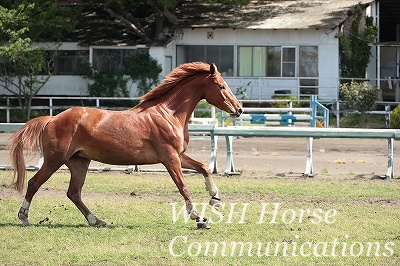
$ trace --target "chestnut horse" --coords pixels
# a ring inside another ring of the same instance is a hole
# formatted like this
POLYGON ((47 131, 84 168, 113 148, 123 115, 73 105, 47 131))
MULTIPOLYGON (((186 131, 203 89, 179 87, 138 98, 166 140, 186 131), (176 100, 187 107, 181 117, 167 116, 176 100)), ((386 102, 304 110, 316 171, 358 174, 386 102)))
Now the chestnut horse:
POLYGON ((161 84, 143 96, 140 103, 135 107, 125 111, 112 111, 82 107, 73 107, 55 116, 45 116, 32 119, 13 135, 9 146, 14 170, 14 186, 19 192, 23 191, 26 173, 23 150, 43 152, 44 163, 35 175, 29 180, 25 198, 17 216, 25 226, 29 225, 28 217, 29 207, 33 197, 43 183, 64 164, 69 168, 71 176, 67 196, 81 212, 91 226, 104 227, 108 224, 97 218, 81 200, 81 190, 84 184, 90 161, 93 160, 109 164, 122 165, 137 165, 163 163, 186 202, 186 209, 199 228, 210 228, 207 220, 201 217, 192 202, 192 197, 182 172, 182 167, 199 171, 204 175, 206 187, 211 197, 210 204, 219 203, 218 189, 205 165, 192 159, 184 154, 189 141, 188 123, 196 105, 202 99, 227 112, 233 117, 238 117, 242 112, 241 106, 215 66, 200 62, 182 64, 175 69, 163 80, 161 84))

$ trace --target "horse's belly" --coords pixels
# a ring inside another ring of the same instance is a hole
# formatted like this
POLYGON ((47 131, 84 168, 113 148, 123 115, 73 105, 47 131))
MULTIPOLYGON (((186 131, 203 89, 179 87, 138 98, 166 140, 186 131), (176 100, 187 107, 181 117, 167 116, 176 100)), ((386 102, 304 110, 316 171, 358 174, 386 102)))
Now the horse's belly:
POLYGON ((133 165, 152 164, 159 163, 169 157, 169 152, 175 149, 179 155, 183 150, 183 132, 174 128, 171 123, 163 123, 159 121, 155 124, 155 118, 151 116, 142 114, 137 114, 128 119, 126 116, 118 115, 103 120, 90 129, 89 123, 82 124, 77 133, 80 133, 80 137, 75 141, 73 149, 79 152, 80 156, 84 157, 107 164, 124 165, 133 165), (166 147, 169 147, 168 152, 166 147))
POLYGON ((153 164, 160 163, 156 152, 152 146, 148 145, 143 146, 139 147, 132 146, 128 147, 111 147, 106 145, 102 148, 98 148, 92 149, 88 148, 84 150, 80 151, 78 155, 84 157, 100 162, 107 164, 120 165, 134 165, 153 164))

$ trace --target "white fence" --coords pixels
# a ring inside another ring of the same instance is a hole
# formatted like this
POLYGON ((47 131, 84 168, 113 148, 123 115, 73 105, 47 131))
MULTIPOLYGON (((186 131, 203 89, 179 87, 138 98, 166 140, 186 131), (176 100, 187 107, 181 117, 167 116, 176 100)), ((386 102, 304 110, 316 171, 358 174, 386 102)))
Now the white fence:
MULTIPOLYGON (((89 104, 88 107, 92 107, 117 110, 126 109, 131 107, 110 107, 109 104, 102 104, 102 102, 107 101, 139 101, 141 98, 133 98, 97 97, 34 97, 33 101, 40 102, 40 105, 34 105, 30 108, 33 110, 48 110, 48 115, 54 115, 56 110, 65 110, 73 106, 89 104), (66 104, 69 102, 79 103, 81 104, 66 104)), ((6 97, 6 106, 0 106, 0 112, 5 112, 6 118, 6 122, 9 123, 11 122, 11 111, 20 109, 20 106, 12 106, 11 102, 17 99, 14 97, 6 97)))

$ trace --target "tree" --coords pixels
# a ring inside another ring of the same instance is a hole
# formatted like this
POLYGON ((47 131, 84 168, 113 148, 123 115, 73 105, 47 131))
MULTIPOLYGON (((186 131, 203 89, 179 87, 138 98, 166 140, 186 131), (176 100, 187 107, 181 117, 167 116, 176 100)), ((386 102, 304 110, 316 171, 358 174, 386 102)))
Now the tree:
POLYGON ((85 63, 80 66, 79 74, 85 79, 89 80, 88 86, 88 90, 89 96, 94 97, 128 97, 127 82, 128 81, 121 69, 110 69, 102 71, 97 70, 92 67, 89 63, 85 63))
MULTIPOLYGON (((77 20, 74 12, 80 11, 80 8, 73 10, 68 6, 60 5, 60 1, 38 0, 33 1, 29 0, 1 0, 1 6, 11 12, 14 10, 24 10, 25 19, 14 26, 14 30, 21 27, 26 27, 27 29, 22 36, 30 38, 32 42, 57 42, 61 41, 65 33, 73 30, 77 24, 77 20)), ((2 35, 4 28, 0 32, 0 37, 2 41, 7 41, 9 40, 2 35)))
POLYGON ((90 96, 105 97, 130 97, 127 89, 128 75, 133 82, 138 82, 138 87, 139 95, 143 95, 159 82, 159 75, 162 71, 161 65, 146 52, 138 52, 127 58, 125 66, 120 69, 114 68, 103 70, 98 70, 96 69, 88 63, 81 65, 79 72, 82 77, 90 81, 88 85, 88 91, 90 96))
POLYGON ((364 17, 361 4, 355 5, 350 31, 339 38, 340 62, 341 76, 351 78, 364 78, 371 54, 371 47, 369 44, 373 42, 377 35, 377 27, 373 25, 373 17, 364 17))
POLYGON ((126 74, 129 75, 134 82, 138 82, 138 87, 139 95, 143 95, 152 89, 153 86, 159 82, 159 75, 162 71, 161 65, 153 58, 148 53, 138 52, 133 55, 129 58, 127 67, 126 74))
MULTIPOLYGON (((82 20, 80 24, 84 25, 83 30, 88 29, 87 24, 99 22, 93 19, 94 12, 98 15, 98 19, 106 20, 109 22, 115 23, 123 27, 127 32, 131 33, 137 37, 137 42, 146 44, 153 43, 159 43, 164 41, 171 35, 178 24, 179 20, 176 14, 177 9, 183 5, 192 2, 189 0, 137 0, 133 1, 127 0, 98 0, 84 1, 80 1, 84 6, 85 11, 86 9, 87 18, 82 20)), ((202 2, 206 4, 247 5, 251 0, 203 0, 202 2)), ((92 31, 88 34, 95 34, 92 31)))
POLYGON ((32 10, 34 5, 32 4, 27 6, 21 6, 13 10, 9 10, 0 6, 0 18, 2 31, 1 34, 4 39, 8 40, 8 44, 0 46, 1 67, 0 78, 0 84, 4 89, 17 97, 21 109, 24 114, 26 119, 30 119, 31 99, 43 86, 47 82, 48 77, 41 78, 37 76, 44 67, 44 51, 38 47, 31 47, 31 39, 24 36, 29 29, 26 24, 30 10, 32 10))
MULTIPOLYGON (((341 76, 347 78, 365 78, 366 71, 371 55, 371 48, 370 44, 374 41, 377 35, 377 27, 373 25, 373 17, 365 17, 363 14, 363 8, 361 4, 359 4, 354 7, 354 11, 351 22, 350 31, 341 36, 339 40, 340 64, 341 76)), ((373 110, 376 106, 376 101, 378 100, 376 88, 372 86, 369 82, 355 82, 351 81, 342 83, 339 90, 339 96, 340 100, 346 101, 347 108, 361 112, 360 117, 362 124, 366 125, 368 119, 367 112, 373 110)))
POLYGON ((19 105, 26 120, 30 120, 32 98, 36 95, 49 79, 51 75, 51 67, 50 62, 55 53, 47 53, 43 48, 33 42, 39 40, 57 41, 61 38, 63 30, 70 30, 73 25, 65 23, 72 21, 68 15, 70 10, 68 8, 65 18, 60 17, 60 12, 58 3, 50 3, 46 1, 38 1, 34 4, 29 4, 28 1, 4 1, 0 7, 0 38, 3 42, 0 48, 0 86, 13 95, 17 97, 19 105))

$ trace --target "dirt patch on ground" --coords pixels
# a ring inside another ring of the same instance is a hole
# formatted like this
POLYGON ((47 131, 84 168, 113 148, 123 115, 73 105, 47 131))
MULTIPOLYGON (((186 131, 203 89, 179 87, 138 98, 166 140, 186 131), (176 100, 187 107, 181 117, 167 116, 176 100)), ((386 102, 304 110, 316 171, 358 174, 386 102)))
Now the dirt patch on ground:
MULTIPOLYGON (((377 175, 384 175, 387 171, 387 157, 388 145, 387 140, 365 139, 314 139, 313 144, 313 168, 315 174, 320 174, 353 177, 362 177, 371 178, 377 175)), ((234 140, 233 144, 235 169, 241 171, 242 175, 251 176, 300 176, 305 171, 306 163, 306 153, 307 142, 305 138, 239 138, 234 140)), ((209 159, 209 142, 199 141, 192 141, 186 153, 205 162, 209 159)), ((219 141, 218 162, 218 167, 221 172, 225 169, 226 156, 225 141, 222 137, 219 141)), ((397 142, 395 142, 394 149, 394 162, 398 161, 400 148, 396 146, 397 142)), ((395 174, 400 170, 395 163, 394 168, 395 174)))
MULTIPOLYGON (((314 178, 321 178, 325 176, 348 179, 366 179, 376 178, 387 173, 387 152, 388 145, 387 140, 373 139, 313 139, 313 160, 314 178)), ((306 150, 307 144, 305 138, 238 138, 233 141, 234 159, 234 170, 244 178, 269 178, 274 177, 301 178, 306 166, 306 150)), ((210 140, 208 136, 196 136, 190 142, 186 153, 193 158, 206 164, 210 163, 210 140)), ((218 141, 218 150, 217 154, 219 175, 223 173, 226 167, 226 150, 225 139, 221 137, 218 141)), ((6 144, 11 134, 0 134, 0 166, 11 165, 6 144)), ((394 150, 394 174, 400 173, 399 158, 400 146, 395 141, 394 150)), ((6 196, 18 196, 17 192, 6 186, 1 186, 0 191, 0 198, 6 196)), ((143 171, 164 169, 163 165, 139 166, 143 171)), ((92 161, 91 167, 107 167, 124 169, 124 166, 111 166, 92 161)), ((33 154, 27 162, 28 165, 36 165, 38 161, 38 154, 33 154)), ((61 192, 65 195, 65 191, 61 192)))
MULTIPOLYGON (((241 138, 233 140, 234 164, 234 170, 246 176, 299 176, 305 171, 306 163, 306 151, 307 143, 305 138, 241 138)), ((384 175, 387 171, 387 159, 388 145, 387 140, 375 139, 313 139, 313 170, 317 174, 356 176, 372 177, 376 175, 384 175)), ((190 142, 186 154, 208 165, 210 161, 210 140, 208 136, 196 136, 190 142)), ((217 161, 219 173, 224 172, 226 165, 226 151, 225 138, 221 137, 218 141, 217 161)), ((10 134, 2 133, 0 137, 0 166, 10 165, 9 153, 6 147, 10 134)), ((394 150, 394 173, 399 173, 400 169, 398 165, 400 148, 397 141, 395 141, 394 150)), ((38 154, 32 154, 27 160, 27 165, 37 166, 38 154)), ((163 169, 162 165, 140 166, 141 170, 163 169)), ((92 162, 91 167, 115 167, 96 162, 92 162)))

